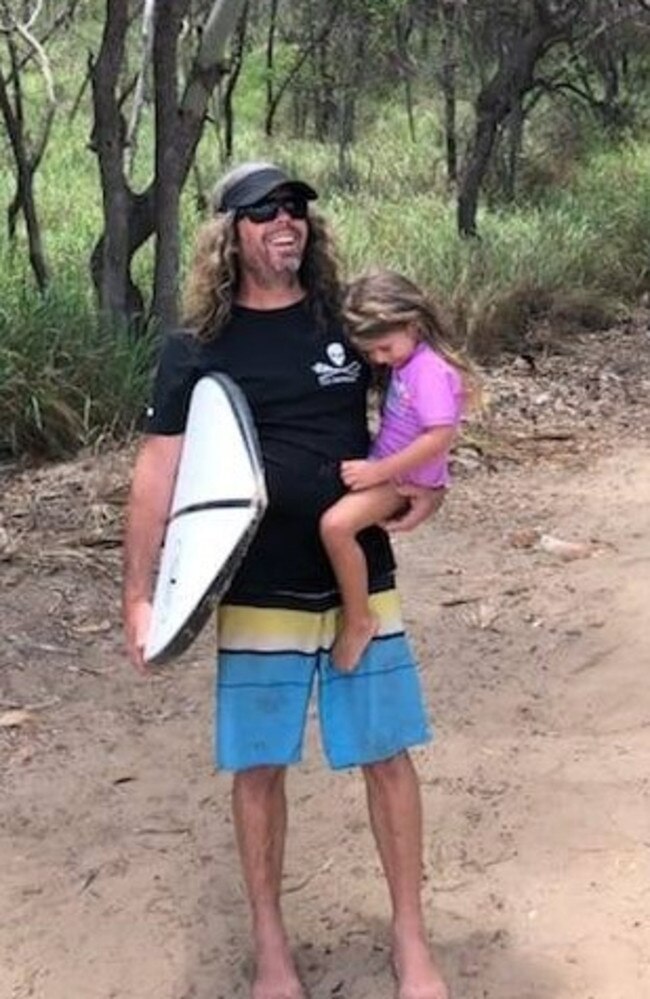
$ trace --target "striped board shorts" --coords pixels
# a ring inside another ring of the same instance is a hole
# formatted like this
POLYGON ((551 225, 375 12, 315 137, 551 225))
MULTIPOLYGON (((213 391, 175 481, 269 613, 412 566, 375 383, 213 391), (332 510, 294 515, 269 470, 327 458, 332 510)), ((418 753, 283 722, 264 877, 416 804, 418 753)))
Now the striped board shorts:
POLYGON ((322 747, 331 767, 337 769, 378 762, 431 739, 416 664, 405 636, 397 591, 393 588, 370 595, 371 610, 379 620, 379 630, 365 651, 356 669, 348 674, 334 669, 329 655, 335 637, 338 607, 322 611, 224 604, 218 610, 218 653, 215 742, 215 756, 218 769, 238 771, 264 765, 286 765, 300 761, 309 704, 315 682, 322 747))

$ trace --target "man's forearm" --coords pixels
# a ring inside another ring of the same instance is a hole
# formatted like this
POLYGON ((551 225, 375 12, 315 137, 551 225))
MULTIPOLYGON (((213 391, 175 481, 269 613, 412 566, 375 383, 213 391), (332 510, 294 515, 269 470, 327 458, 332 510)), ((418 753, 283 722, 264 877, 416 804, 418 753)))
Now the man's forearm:
POLYGON ((124 541, 123 558, 123 600, 150 599, 158 556, 164 535, 165 518, 160 519, 155 515, 142 516, 144 511, 137 509, 135 496, 128 512, 124 541))
POLYGON ((150 599, 160 547, 163 540, 175 479, 182 438, 178 437, 151 437, 144 442, 135 464, 125 526, 123 562, 123 602, 150 599))

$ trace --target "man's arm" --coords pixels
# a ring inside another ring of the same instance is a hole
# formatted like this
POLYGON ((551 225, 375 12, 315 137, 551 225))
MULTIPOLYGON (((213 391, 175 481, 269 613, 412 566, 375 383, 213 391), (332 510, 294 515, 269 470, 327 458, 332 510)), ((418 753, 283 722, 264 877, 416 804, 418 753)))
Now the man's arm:
POLYGON ((134 666, 142 672, 146 672, 143 655, 151 614, 151 600, 155 573, 172 497, 183 439, 182 435, 152 435, 145 438, 136 459, 127 509, 124 542, 122 609, 128 656, 134 666))
POLYGON ((397 487, 399 493, 409 504, 405 512, 399 513, 389 520, 380 525, 390 532, 409 531, 418 526, 437 512, 444 501, 447 490, 443 487, 433 489, 414 485, 405 484, 397 487))

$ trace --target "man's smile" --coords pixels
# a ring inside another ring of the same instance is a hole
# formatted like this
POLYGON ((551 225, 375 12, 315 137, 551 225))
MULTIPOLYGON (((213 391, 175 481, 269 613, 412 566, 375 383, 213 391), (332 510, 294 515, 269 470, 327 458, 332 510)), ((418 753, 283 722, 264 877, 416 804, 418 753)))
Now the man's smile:
POLYGON ((273 247, 284 248, 292 248, 297 247, 300 245, 297 233, 290 231, 284 231, 269 235, 267 238, 267 243, 273 247))

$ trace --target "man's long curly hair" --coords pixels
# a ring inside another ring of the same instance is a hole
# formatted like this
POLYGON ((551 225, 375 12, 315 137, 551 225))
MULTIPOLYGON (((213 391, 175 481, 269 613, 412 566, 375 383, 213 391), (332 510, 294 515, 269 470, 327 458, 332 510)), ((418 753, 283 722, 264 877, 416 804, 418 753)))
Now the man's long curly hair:
MULTIPOLYGON (((240 281, 239 256, 235 212, 228 212, 216 215, 202 226, 197 235, 194 257, 185 285, 183 300, 183 327, 204 342, 217 337, 230 317, 240 281)), ((324 330, 341 322, 342 289, 332 240, 325 222, 321 216, 310 211, 308 218, 309 232, 302 263, 298 272, 299 281, 306 294, 306 304, 317 326, 324 330)))

